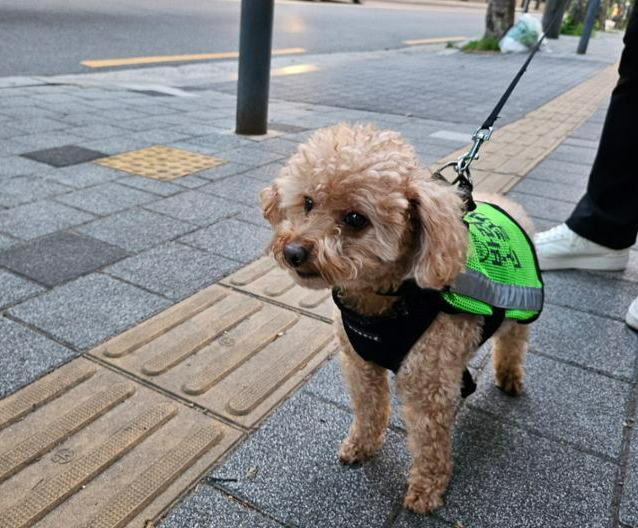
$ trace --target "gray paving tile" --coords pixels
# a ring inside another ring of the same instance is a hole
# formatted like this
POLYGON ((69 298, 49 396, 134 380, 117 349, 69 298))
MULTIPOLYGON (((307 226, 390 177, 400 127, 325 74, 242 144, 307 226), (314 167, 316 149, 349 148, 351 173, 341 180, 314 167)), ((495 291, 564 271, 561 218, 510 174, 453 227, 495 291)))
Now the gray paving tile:
POLYGON ((272 231, 233 219, 221 220, 221 221, 180 238, 179 241, 206 251, 214 253, 245 263, 251 262, 264 254, 266 247, 272 236, 272 231))
POLYGON ((262 216, 260 208, 257 203, 252 206, 243 205, 241 209, 239 214, 236 215, 236 218, 242 221, 247 222, 260 227, 264 227, 268 229, 272 229, 270 225, 262 216))
POLYGON ((592 149, 598 149, 599 144, 599 140, 583 139, 578 137, 574 137, 570 136, 565 139, 562 144, 565 145, 580 147, 592 149))
POLYGON ((536 179, 529 177, 525 177, 521 182, 516 185, 515 189, 516 193, 523 193, 546 198, 553 198, 576 204, 583 195, 582 185, 577 186, 559 183, 551 181, 536 179))
POLYGON ((120 248, 90 237, 68 232, 59 232, 47 237, 37 239, 27 243, 0 252, 0 265, 47 286, 54 286, 96 270, 123 258, 127 256, 127 252, 120 248))
POLYGON ((280 162, 275 162, 248 171, 241 175, 244 176, 254 178, 260 180, 264 186, 271 183, 279 174, 282 168, 284 167, 284 163, 280 162))
POLYGON ((115 279, 101 274, 91 274, 56 288, 38 297, 11 308, 11 315, 73 346, 79 350, 85 350, 126 329, 171 304, 167 300, 115 279))
POLYGON ((638 434, 636 429, 638 426, 634 419, 629 458, 627 464, 626 476, 623 488, 623 492, 620 511, 620 520, 630 527, 638 527, 638 434))
POLYGON ((118 179, 117 183, 155 194, 164 197, 168 197, 183 191, 183 188, 170 182, 166 181, 156 180, 140 176, 128 175, 118 179))
POLYGON ((201 188, 199 191, 217 196, 236 202, 242 203, 251 206, 259 203, 258 194, 265 186, 264 182, 247 176, 243 174, 213 182, 201 188))
POLYGON ((19 142, 12 140, 6 139, 0 142, 0 156, 7 156, 18 155, 24 152, 29 149, 23 144, 19 142))
POLYGON ((13 207, 50 196, 67 192, 73 189, 51 180, 47 180, 36 176, 18 176, 4 180, 0 186, 0 206, 9 207, 13 207))
MULTIPOLYGON (((317 373, 304 385, 303 391, 314 395, 324 400, 335 404, 346 411, 351 412, 351 403, 349 393, 344 382, 340 366, 338 357, 335 356, 319 369, 317 373)), ((394 376, 389 373, 391 392, 391 398, 392 408, 390 420, 390 426, 400 430, 405 430, 405 425, 401 417, 400 406, 400 401, 396 393, 394 385, 394 376)))
MULTIPOLYGON (((110 155, 114 155, 150 146, 155 143, 147 139, 143 139, 132 133, 132 135, 124 135, 96 140, 82 139, 78 139, 75 143, 80 146, 90 149, 95 149, 110 155)), ((118 123, 120 127, 124 123, 118 123)))
POLYGON ((615 458, 619 455, 621 443, 625 405, 630 391, 629 384, 535 355, 527 355, 524 366, 525 377, 523 394, 517 398, 508 397, 495 387, 491 363, 479 382, 476 393, 469 399, 469 405, 489 412, 504 421, 511 422, 552 438, 558 438, 584 449, 591 450, 615 458))
POLYGON ((0 309, 3 309, 10 305, 18 303, 27 298, 40 292, 44 291, 44 288, 25 279, 17 276, 0 268, 0 309))
POLYGON ((532 325, 530 349, 551 357, 600 371, 612 376, 629 381, 632 377, 636 360, 635 352, 638 348, 638 335, 621 322, 550 304, 546 304, 539 320, 532 325))
POLYGON ((612 281, 590 273, 574 271, 562 271, 558 272, 547 272, 542 275, 545 283, 546 301, 561 306, 574 308, 598 315, 624 320, 627 308, 636 296, 636 289, 634 283, 617 280, 612 281))
POLYGON ((40 376, 73 357, 75 353, 69 349, 31 330, 20 324, 0 316, 0 399, 33 381, 40 376))
POLYGON ((192 189, 196 189, 201 187, 209 183, 209 180, 199 177, 199 173, 194 173, 194 174, 176 179, 174 182, 175 184, 184 188, 192 189))
POLYGON ((507 196, 524 207, 528 214, 534 218, 541 218, 549 220, 553 220, 557 223, 562 222, 567 218, 574 208, 573 204, 568 202, 556 200, 550 198, 535 196, 514 191, 509 193, 507 196))
MULTIPOLYGON (((454 466, 450 486, 444 498, 445 505, 436 515, 451 523, 459 522, 465 527, 508 528, 546 528, 550 526, 596 528, 609 525, 609 513, 616 470, 615 465, 540 437, 536 437, 517 428, 490 419, 480 412, 464 410, 456 419, 453 447, 454 466)), ((419 526, 418 517, 412 517, 413 521, 406 528, 419 526)))
POLYGON ((221 157, 226 160, 245 164, 253 166, 261 166, 286 157, 285 155, 275 152, 266 150, 259 147, 243 147, 225 151, 221 157))
POLYGON ((239 268, 239 264, 209 253, 177 243, 169 243, 124 260, 107 268, 105 272, 175 300, 185 297, 218 280, 229 273, 239 268))
POLYGON ((195 191, 187 191, 180 194, 149 204, 145 208, 164 214, 183 221, 202 226, 208 225, 220 219, 234 215, 243 209, 240 205, 202 193, 195 191))
POLYGON ((103 184, 86 189, 80 190, 57 197, 57 200, 71 206, 99 215, 108 215, 138 205, 148 203, 159 198, 157 195, 135 189, 112 182, 103 184))
MULTIPOLYGON (((93 139, 98 139, 121 136, 124 132, 123 129, 111 125, 100 123, 94 123, 84 126, 68 129, 68 132, 84 138, 93 139)), ((112 119, 116 122, 115 118, 112 119)))
POLYGON ((280 137, 276 137, 278 138, 268 139, 262 143, 262 148, 285 155, 287 157, 291 156, 297 151, 299 143, 285 139, 280 137))
POLYGON ((109 216, 95 221, 78 228, 77 231, 120 247, 132 252, 140 251, 175 238, 194 229, 195 226, 149 211, 136 208, 109 216))
POLYGON ((233 162, 228 162, 223 164, 197 173, 197 177, 209 180, 216 180, 226 178, 226 177, 245 172, 251 168, 251 166, 233 162))
POLYGON ((238 482, 217 482, 218 486, 286 524, 298 527, 313 527, 349 528, 382 526, 401 498, 405 487, 408 458, 403 439, 389 430, 383 448, 374 458, 359 467, 345 467, 339 464, 336 453, 341 439, 347 435, 351 419, 349 414, 302 391, 289 399, 223 463, 212 474, 213 478, 237 478, 238 482))
POLYGON ((93 215, 47 200, 43 200, 25 205, 19 206, 9 210, 0 211, 0 230, 10 235, 23 240, 27 240, 52 233, 58 230, 63 229, 86 222, 94 218, 93 215))
POLYGON ((577 162, 569 162, 553 159, 549 157, 542 161, 533 169, 532 173, 538 169, 543 169, 558 176, 559 176, 563 173, 575 174, 588 177, 591 170, 591 163, 577 162))
POLYGON ((429 516, 417 515, 410 512, 404 509, 402 509, 394 523, 391 526, 391 528, 412 528, 416 527, 423 528, 458 528, 459 526, 457 523, 449 524, 441 520, 430 515, 429 516))
POLYGON ((0 162, 0 179, 16 176, 24 175, 28 175, 42 170, 42 166, 40 163, 15 155, 11 156, 3 157, 0 162))
POLYGON ((5 249, 17 243, 18 243, 18 241, 5 235, 0 234, 0 251, 5 249))
POLYGON ((550 159, 563 161, 589 164, 591 165, 595 159, 597 148, 585 148, 569 145, 561 144, 547 157, 550 159))
POLYGON ((283 526, 238 501, 207 485, 200 485, 189 496, 170 513, 166 519, 159 524, 160 528, 268 528, 277 528, 283 526))
POLYGON ((551 184, 572 186, 574 193, 578 192, 580 197, 584 193, 589 177, 589 170, 581 172, 572 172, 556 170, 545 165, 543 166, 539 165, 530 172, 519 184, 515 186, 513 190, 518 190, 518 187, 529 179, 531 180, 547 182, 551 184))
POLYGON ((33 117, 29 119, 20 119, 12 121, 12 126, 22 131, 22 133, 30 133, 28 134, 43 132, 48 132, 68 128, 68 125, 60 121, 41 116, 33 117))
POLYGON ((125 177, 126 173, 92 163, 83 163, 73 166, 54 169, 39 173, 38 176, 78 189, 87 187, 125 177))
POLYGON ((103 152, 73 145, 66 145, 29 152, 22 154, 23 157, 56 167, 65 167, 95 160, 106 156, 107 155, 103 152))

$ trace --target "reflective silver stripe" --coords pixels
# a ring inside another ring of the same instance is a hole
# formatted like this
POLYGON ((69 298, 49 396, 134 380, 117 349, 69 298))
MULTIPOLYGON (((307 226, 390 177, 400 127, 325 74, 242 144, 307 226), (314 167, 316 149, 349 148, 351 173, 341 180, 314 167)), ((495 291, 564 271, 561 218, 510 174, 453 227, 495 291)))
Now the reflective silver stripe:
POLYGON ((450 291, 476 299, 496 307, 521 310, 540 311, 543 305, 543 292, 541 288, 528 287, 496 283, 490 280, 482 274, 471 269, 467 269, 456 278, 455 283, 450 289, 450 291))

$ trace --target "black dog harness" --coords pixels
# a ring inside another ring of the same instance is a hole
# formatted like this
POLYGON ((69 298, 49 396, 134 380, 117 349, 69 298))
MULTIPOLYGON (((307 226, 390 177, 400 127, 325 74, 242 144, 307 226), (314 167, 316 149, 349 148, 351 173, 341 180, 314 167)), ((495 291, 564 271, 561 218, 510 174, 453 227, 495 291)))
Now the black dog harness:
MULTIPOLYGON (((340 311, 345 331, 353 348, 364 360, 372 362, 396 373, 408 352, 434 321, 439 313, 457 314, 462 312, 454 309, 442 300, 440 291, 419 288, 412 279, 404 282, 397 291, 385 295, 398 296, 397 300, 388 312, 377 316, 363 316, 344 305, 336 289, 333 290, 333 299, 340 311)), ((481 345, 491 337, 503 321, 505 312, 501 309, 494 309, 494 314, 483 318, 481 345)), ((474 392, 476 385, 469 371, 464 369, 461 395, 465 398, 474 392)))

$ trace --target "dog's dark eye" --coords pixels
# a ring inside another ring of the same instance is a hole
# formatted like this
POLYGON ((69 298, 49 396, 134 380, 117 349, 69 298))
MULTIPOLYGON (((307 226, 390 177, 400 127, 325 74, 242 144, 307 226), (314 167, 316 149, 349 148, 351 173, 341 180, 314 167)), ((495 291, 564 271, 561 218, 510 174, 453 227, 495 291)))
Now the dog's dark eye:
POLYGON ((312 199, 308 197, 304 197, 304 208, 306 212, 307 213, 311 211, 313 209, 314 203, 312 199))
POLYGON ((347 225, 355 229, 361 229, 365 227, 368 223, 367 218, 363 215, 359 213, 355 212, 350 212, 345 215, 344 221, 347 225))

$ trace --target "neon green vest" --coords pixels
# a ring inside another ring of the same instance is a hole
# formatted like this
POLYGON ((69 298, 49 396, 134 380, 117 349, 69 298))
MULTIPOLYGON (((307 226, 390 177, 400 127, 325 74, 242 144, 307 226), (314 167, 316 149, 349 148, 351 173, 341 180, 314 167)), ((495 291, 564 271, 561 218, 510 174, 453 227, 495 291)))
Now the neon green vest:
POLYGON ((465 271, 459 275, 448 291, 442 292, 443 299, 454 308, 463 312, 480 315, 493 315, 493 307, 505 309, 505 317, 525 322, 530 322, 538 317, 543 307, 543 284, 533 244, 525 232, 506 212, 494 205, 482 202, 476 202, 476 209, 466 214, 464 218, 469 230, 469 245, 465 271))

